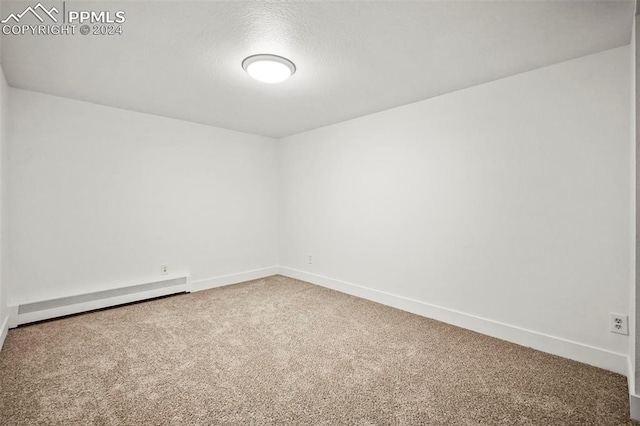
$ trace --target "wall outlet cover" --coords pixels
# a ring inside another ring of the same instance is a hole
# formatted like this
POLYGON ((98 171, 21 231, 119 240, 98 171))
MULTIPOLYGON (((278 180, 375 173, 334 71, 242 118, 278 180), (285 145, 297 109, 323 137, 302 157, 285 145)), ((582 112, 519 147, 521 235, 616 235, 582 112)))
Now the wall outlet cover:
POLYGON ((614 313, 610 313, 610 332, 623 335, 629 335, 628 328, 628 316, 614 313))

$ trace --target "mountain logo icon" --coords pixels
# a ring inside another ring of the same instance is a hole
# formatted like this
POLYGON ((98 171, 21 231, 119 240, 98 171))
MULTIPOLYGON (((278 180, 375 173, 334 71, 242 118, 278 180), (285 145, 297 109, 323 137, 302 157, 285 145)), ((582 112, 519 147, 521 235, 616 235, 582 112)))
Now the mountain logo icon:
POLYGON ((48 9, 39 2, 35 7, 29 6, 21 13, 17 14, 12 13, 7 16, 4 20, 0 21, 0 23, 5 24, 12 20, 16 23, 19 23, 20 21, 25 15, 30 14, 34 16, 42 23, 44 23, 43 16, 48 16, 52 21, 56 23, 58 22, 57 18, 53 15, 55 12, 56 16, 59 12, 57 8, 53 7, 50 9, 48 9))

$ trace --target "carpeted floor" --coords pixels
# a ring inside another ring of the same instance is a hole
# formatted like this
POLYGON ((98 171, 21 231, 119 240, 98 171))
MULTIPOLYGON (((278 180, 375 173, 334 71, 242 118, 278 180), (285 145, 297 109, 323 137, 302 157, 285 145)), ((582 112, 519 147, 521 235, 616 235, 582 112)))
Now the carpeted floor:
POLYGON ((293 424, 334 425, 629 425, 627 383, 623 376, 499 340, 292 279, 279 276, 192 294, 181 295, 12 329, 0 354, 0 425, 61 424, 134 425, 293 424))

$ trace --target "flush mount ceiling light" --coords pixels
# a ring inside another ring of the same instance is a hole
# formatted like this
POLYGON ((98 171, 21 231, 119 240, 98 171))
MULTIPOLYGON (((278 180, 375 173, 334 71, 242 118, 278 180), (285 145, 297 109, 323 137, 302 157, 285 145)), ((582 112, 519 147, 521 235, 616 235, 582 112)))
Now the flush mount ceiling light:
POLYGON ((242 63, 243 69, 253 78, 259 81, 272 84, 284 81, 296 72, 296 66, 289 60, 283 57, 269 54, 259 54, 250 56, 244 59, 242 63))

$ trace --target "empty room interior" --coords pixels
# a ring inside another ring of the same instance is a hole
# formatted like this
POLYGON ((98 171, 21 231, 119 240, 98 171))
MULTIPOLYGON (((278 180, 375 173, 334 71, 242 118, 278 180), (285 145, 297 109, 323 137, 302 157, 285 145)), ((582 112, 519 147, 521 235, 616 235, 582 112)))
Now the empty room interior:
POLYGON ((637 48, 636 1, 88 1, 0 1, 0 425, 214 425, 638 425, 640 418, 640 359, 637 238, 637 48))

